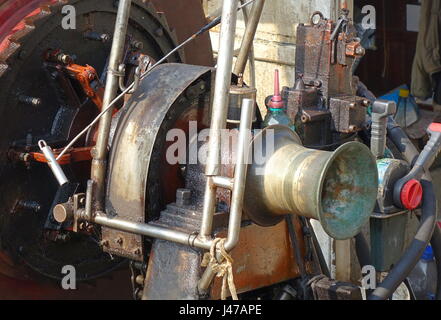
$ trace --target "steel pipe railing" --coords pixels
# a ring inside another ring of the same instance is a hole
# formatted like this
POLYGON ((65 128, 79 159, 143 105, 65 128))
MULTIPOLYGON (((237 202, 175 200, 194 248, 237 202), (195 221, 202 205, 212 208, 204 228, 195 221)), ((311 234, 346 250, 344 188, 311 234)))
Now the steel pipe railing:
POLYGON ((134 234, 141 235, 163 240, 170 241, 203 249, 208 250, 211 248, 212 240, 203 240, 196 235, 178 231, 167 228, 144 223, 137 223, 116 218, 108 218, 105 213, 99 213, 93 217, 93 222, 102 226, 117 230, 123 231, 134 234))
POLYGON ((223 4, 219 51, 212 108, 212 114, 210 130, 210 138, 208 144, 208 154, 206 166, 206 174, 207 178, 205 192, 201 227, 200 232, 200 237, 210 237, 212 230, 212 222, 215 208, 216 194, 216 189, 211 178, 219 174, 220 160, 221 136, 221 130, 226 128, 226 122, 233 61, 234 42, 236 26, 238 3, 239 0, 225 0, 223 4))
MULTIPOLYGON (((249 160, 249 150, 251 138, 251 130, 253 118, 255 110, 255 101, 248 99, 244 99, 241 112, 241 117, 238 141, 236 154, 237 156, 233 183, 228 231, 227 238, 225 242, 224 247, 227 252, 232 250, 237 244, 239 240, 240 231, 242 218, 243 202, 246 181, 246 177, 249 160)), ((214 271, 209 265, 203 275, 198 285, 199 292, 203 292, 207 290, 215 275, 214 271)), ((222 259, 219 255, 218 259, 222 259)))
MULTIPOLYGON (((119 86, 118 68, 123 58, 127 30, 130 13, 131 0, 120 0, 117 15, 113 40, 109 61, 108 70, 102 108, 104 110, 111 104, 113 99, 116 97, 119 86)), ((96 145, 93 150, 92 155, 93 156, 91 172, 91 178, 94 182, 94 190, 93 194, 95 210, 103 210, 106 167, 107 163, 106 159, 107 157, 108 142, 112 117, 113 108, 109 108, 100 120, 96 145)))
POLYGON ((265 3, 265 0, 256 0, 252 7, 250 16, 247 20, 246 29, 242 41, 240 50, 235 64, 234 73, 237 75, 243 74, 248 60, 255 36, 265 3))

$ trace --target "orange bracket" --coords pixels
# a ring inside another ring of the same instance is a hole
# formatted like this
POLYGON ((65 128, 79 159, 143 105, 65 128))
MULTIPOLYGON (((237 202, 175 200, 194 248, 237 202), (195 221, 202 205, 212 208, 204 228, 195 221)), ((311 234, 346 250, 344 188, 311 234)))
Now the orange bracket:
MULTIPOLYGON (((87 161, 92 161, 91 151, 92 147, 80 147, 78 148, 72 148, 57 161, 60 165, 64 165, 76 162, 87 161)), ((43 163, 48 163, 43 153, 36 152, 32 152, 28 154, 30 155, 30 160, 32 160, 43 163)), ((57 149, 53 150, 54 156, 57 157, 61 153, 63 149, 57 149)))
POLYGON ((95 91, 90 85, 91 81, 98 79, 97 71, 92 67, 88 65, 84 66, 79 65, 71 63, 63 67, 68 71, 70 75, 78 81, 82 87, 85 93, 95 104, 100 111, 102 109, 103 101, 104 88, 102 86, 95 91))

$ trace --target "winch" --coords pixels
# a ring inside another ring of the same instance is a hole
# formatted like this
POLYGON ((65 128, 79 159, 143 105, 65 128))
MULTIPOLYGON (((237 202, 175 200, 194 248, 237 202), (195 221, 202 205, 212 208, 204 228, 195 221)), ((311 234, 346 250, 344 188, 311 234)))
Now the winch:
MULTIPOLYGON (((410 271, 430 241, 439 257, 440 233, 436 223, 436 206, 429 169, 441 149, 441 123, 428 126, 429 141, 420 154, 393 118, 397 107, 393 102, 364 98, 353 76, 353 64, 365 54, 346 7, 342 7, 338 21, 326 19, 321 12, 313 12, 309 23, 297 26, 295 77, 280 90, 279 73, 275 71, 274 94, 266 98, 267 115, 263 119, 256 88, 246 83, 243 75, 266 0, 224 0, 220 16, 205 22, 200 1, 193 1, 184 24, 179 8, 185 8, 190 1, 69 1, 77 7, 80 30, 68 31, 54 26, 66 1, 54 1, 37 9, 38 0, 24 22, 35 21, 35 37, 30 37, 28 27, 0 39, 0 99, 5 118, 18 120, 0 127, 5 138, 0 141, 1 206, 4 210, 0 224, 2 249, 15 264, 22 264, 47 277, 60 280, 62 266, 71 265, 77 270, 77 281, 91 280, 129 265, 134 299, 146 299, 362 299, 360 284, 334 280, 323 255, 318 236, 344 243, 355 239, 360 266, 372 265, 378 274, 389 273, 373 292, 368 292, 368 299, 388 299, 410 271), (233 67, 237 14, 242 10, 249 15, 244 36, 233 67), (220 24, 220 45, 215 66, 206 32, 220 24), (406 249, 406 218, 416 214, 421 224, 414 239, 406 249), (320 235, 310 222, 316 219, 325 233, 320 235), (14 45, 27 38, 20 52, 14 45)), ((21 276, 26 268, 9 275, 21 276)))

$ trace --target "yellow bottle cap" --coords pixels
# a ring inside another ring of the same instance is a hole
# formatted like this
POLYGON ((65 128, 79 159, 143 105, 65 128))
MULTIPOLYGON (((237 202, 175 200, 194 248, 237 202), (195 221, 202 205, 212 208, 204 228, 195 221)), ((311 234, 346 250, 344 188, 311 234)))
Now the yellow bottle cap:
POLYGON ((408 98, 410 94, 410 91, 407 89, 400 89, 399 92, 399 96, 404 98, 408 98))

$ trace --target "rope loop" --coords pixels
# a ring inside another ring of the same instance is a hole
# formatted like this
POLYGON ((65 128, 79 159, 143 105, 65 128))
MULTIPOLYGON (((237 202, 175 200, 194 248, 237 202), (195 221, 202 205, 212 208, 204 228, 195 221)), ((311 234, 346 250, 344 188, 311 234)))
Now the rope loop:
POLYGON ((227 253, 224 246, 226 239, 222 238, 215 238, 209 252, 205 253, 201 265, 203 267, 210 267, 216 273, 216 277, 222 278, 222 282, 221 299, 224 300, 227 298, 227 288, 230 292, 233 300, 238 300, 234 279, 232 266, 233 260, 231 256, 227 253), (218 261, 216 253, 219 252, 221 256, 221 261, 218 261))

